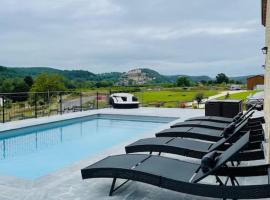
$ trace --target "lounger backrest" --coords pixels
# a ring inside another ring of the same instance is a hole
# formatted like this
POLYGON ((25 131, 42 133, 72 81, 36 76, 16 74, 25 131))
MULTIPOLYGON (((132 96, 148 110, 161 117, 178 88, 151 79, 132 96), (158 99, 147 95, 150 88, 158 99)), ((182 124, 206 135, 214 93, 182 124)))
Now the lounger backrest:
POLYGON ((192 178, 191 182, 195 183, 198 182, 203 179, 209 175, 213 174, 220 168, 228 161, 247 145, 249 141, 250 131, 243 136, 235 143, 220 155, 217 159, 215 166, 210 170, 206 173, 202 172, 202 171, 200 168, 197 174, 192 178))
POLYGON ((209 148, 209 152, 212 151, 216 150, 220 147, 226 143, 231 143, 235 141, 235 139, 239 137, 241 133, 241 129, 247 124, 248 120, 248 118, 246 118, 244 122, 235 129, 233 133, 229 135, 230 136, 226 138, 224 137, 215 143, 209 148))
POLYGON ((241 120, 243 115, 243 114, 244 113, 240 112, 233 118, 233 122, 237 122, 241 120))
POLYGON ((219 167, 226 163, 226 162, 234 156, 249 143, 250 131, 249 131, 235 143, 225 151, 219 156, 215 167, 219 167))
POLYGON ((238 113, 237 117, 236 115, 234 119, 236 119, 235 122, 239 122, 247 116, 256 106, 256 104, 254 105, 247 110, 244 114, 241 112, 238 113), (238 119, 237 118, 238 115, 239 115, 242 114, 238 119))
MULTIPOLYGON (((242 119, 236 126, 236 127, 233 132, 232 134, 239 133, 237 132, 241 131, 241 129, 245 127, 248 123, 249 118, 254 112, 253 110, 253 112, 249 114, 246 118, 242 119)), ((227 137, 226 136, 228 135, 224 132, 226 131, 224 129, 223 136, 227 137)))
POLYGON ((249 112, 246 116, 245 114, 245 117, 240 120, 237 124, 236 126, 239 126, 240 125, 247 120, 251 118, 250 117, 254 114, 255 111, 251 111, 253 112, 249 112))

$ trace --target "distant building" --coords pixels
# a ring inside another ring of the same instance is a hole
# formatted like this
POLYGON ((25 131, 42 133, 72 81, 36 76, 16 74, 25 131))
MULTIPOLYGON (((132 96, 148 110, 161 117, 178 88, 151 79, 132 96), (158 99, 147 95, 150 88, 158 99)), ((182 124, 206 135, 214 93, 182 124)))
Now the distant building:
POLYGON ((259 88, 261 88, 262 85, 264 85, 264 75, 257 75, 255 76, 254 76, 247 78, 247 89, 249 90, 253 90, 259 88))
POLYGON ((153 78, 148 77, 146 73, 145 73, 140 69, 134 69, 127 72, 128 73, 123 74, 120 80, 117 84, 118 85, 125 85, 144 84, 154 79, 153 78))

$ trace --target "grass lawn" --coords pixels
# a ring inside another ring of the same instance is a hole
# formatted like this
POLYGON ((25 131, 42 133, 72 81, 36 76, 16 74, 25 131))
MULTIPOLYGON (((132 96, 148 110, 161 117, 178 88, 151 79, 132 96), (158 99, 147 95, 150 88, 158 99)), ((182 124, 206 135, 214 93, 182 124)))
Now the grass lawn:
POLYGON ((206 98, 207 97, 212 96, 217 94, 220 92, 217 90, 193 90, 187 91, 183 90, 175 91, 166 90, 162 90, 160 91, 151 91, 137 92, 133 94, 139 99, 139 101, 144 104, 142 105, 149 106, 154 106, 150 104, 155 104, 158 102, 164 102, 164 105, 160 105, 163 107, 177 107, 179 106, 179 102, 188 102, 193 101, 193 100, 195 96, 198 92, 202 92, 206 98))
MULTIPOLYGON (((247 92, 242 92, 234 94, 230 94, 229 98, 227 99, 235 99, 244 100, 242 101, 246 100, 249 95, 252 95, 258 92, 259 91, 245 91, 247 92)), ((225 96, 219 98, 217 98, 221 100, 225 99, 225 96)))

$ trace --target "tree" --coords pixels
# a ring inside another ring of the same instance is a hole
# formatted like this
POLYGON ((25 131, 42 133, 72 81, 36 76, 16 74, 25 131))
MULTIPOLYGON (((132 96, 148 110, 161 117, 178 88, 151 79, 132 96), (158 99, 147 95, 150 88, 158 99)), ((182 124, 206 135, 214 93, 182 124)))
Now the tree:
POLYGON ((208 84, 207 83, 207 81, 205 80, 201 80, 200 83, 204 85, 208 84))
POLYGON ((231 84, 235 84, 236 83, 235 80, 231 79, 232 80, 229 80, 230 85, 231 84))
POLYGON ((235 81, 236 84, 244 84, 240 81, 235 81))
POLYGON ((109 81, 98 81, 100 82, 96 82, 95 86, 98 88, 103 87, 111 87, 113 84, 113 82, 109 81))
POLYGON ((31 88, 34 83, 34 81, 32 77, 31 76, 27 76, 24 78, 24 82, 31 88))
POLYGON ((56 91, 62 91, 66 90, 64 83, 63 77, 59 75, 55 74, 56 75, 50 75, 45 73, 41 73, 43 74, 38 75, 35 80, 33 85, 32 86, 31 91, 35 92, 39 92, 56 91))
POLYGON ((0 89, 1 92, 4 93, 8 93, 13 92, 14 87, 13 84, 12 80, 11 79, 7 79, 5 80, 4 80, 0 89))
POLYGON ((196 94, 195 97, 196 102, 197 100, 198 106, 199 108, 199 105, 202 101, 204 97, 204 94, 200 92, 196 94))
POLYGON ((225 94, 225 99, 229 99, 230 97, 230 93, 228 91, 226 95, 225 94))
POLYGON ((225 83, 227 83, 225 84, 229 83, 229 78, 223 73, 221 73, 216 76, 216 81, 218 84, 225 83))
POLYGON ((212 85, 213 84, 213 80, 209 80, 207 83, 208 85, 212 85))
POLYGON ((18 93, 21 92, 27 92, 31 89, 30 88, 24 81, 25 80, 20 79, 16 79, 15 81, 14 79, 13 85, 14 87, 12 92, 18 93))
POLYGON ((179 76, 181 77, 178 77, 176 81, 176 85, 179 87, 187 87, 191 86, 191 82, 189 78, 188 80, 188 78, 184 76, 179 76))
POLYGON ((23 101, 27 100, 28 96, 28 93, 27 93, 30 89, 30 87, 23 81, 25 80, 19 79, 15 81, 14 80, 13 86, 14 84, 13 92, 16 93, 11 96, 11 99, 14 101, 23 101))

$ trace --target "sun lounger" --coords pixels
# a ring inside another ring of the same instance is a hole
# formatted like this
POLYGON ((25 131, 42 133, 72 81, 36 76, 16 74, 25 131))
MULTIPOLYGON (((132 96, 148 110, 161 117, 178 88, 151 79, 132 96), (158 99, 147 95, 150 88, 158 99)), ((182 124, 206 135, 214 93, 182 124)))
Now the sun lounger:
MULTIPOLYGON (((248 124, 248 119, 246 118, 241 124, 234 129, 217 130, 213 129, 196 127, 178 127, 174 128, 166 129, 160 132, 156 133, 156 137, 175 137, 190 138, 203 140, 216 142, 224 137, 226 137, 239 131, 243 133, 249 129, 246 128, 247 122, 248 124)), ((250 142, 251 141, 260 141, 264 140, 264 138, 263 129, 259 128, 260 129, 253 128, 251 130, 250 128, 251 136, 250 142)))
MULTIPOLYGON (((216 143, 206 142, 207 141, 192 140, 178 137, 174 138, 168 137, 160 137, 158 138, 147 138, 139 140, 125 147, 126 153, 150 152, 151 155, 154 151, 159 153, 159 156, 162 153, 167 153, 179 155, 189 157, 200 159, 210 151, 216 150, 218 154, 220 154, 231 146, 227 139, 223 138, 216 143)), ((251 142, 242 152, 238 154, 239 155, 232 160, 235 161, 245 161, 260 160, 265 158, 263 149, 262 148, 262 142, 251 142)))
MULTIPOLYGON (((185 138, 175 137, 165 137, 147 138, 139 140, 125 147, 126 153, 150 152, 150 154, 153 152, 158 152, 159 154, 164 153, 168 153, 180 155, 199 159, 209 152, 214 150, 220 153, 226 150, 244 134, 239 131, 235 132, 226 138, 222 138, 218 141, 216 143, 198 140, 193 140, 185 138)), ((264 152, 262 146, 262 141, 254 141, 249 143, 248 147, 234 158, 236 162, 237 161, 244 161, 257 160, 264 159, 264 152)))
POLYGON ((268 166, 251 167, 243 168, 245 167, 229 167, 225 164, 229 161, 249 143, 249 132, 224 152, 207 164, 208 158, 207 156, 202 159, 201 165, 164 157, 144 154, 130 154, 110 156, 100 161, 81 170, 82 178, 84 179, 95 178, 113 178, 110 195, 125 184, 128 180, 136 181, 149 184, 163 188, 188 194, 207 197, 228 199, 248 199, 265 198, 270 197, 270 184, 256 185, 242 185, 240 186, 236 178, 239 176, 244 177, 249 176, 268 175, 268 166), (201 181, 209 176, 215 176, 219 185, 203 183, 201 181), (127 181, 115 188, 117 179, 126 179, 127 181), (219 177, 220 175, 228 177, 224 182, 219 177), (231 180, 231 186, 228 185, 228 180, 231 180))
MULTIPOLYGON (((239 121, 230 123, 223 123, 219 122, 205 121, 201 120, 203 121, 196 120, 198 121, 190 121, 180 122, 175 124, 171 126, 171 128, 180 127, 193 127, 206 128, 219 130, 223 130, 231 126, 238 126, 245 121, 251 117, 254 112, 254 111, 252 112, 244 118, 239 121)), ((249 123, 245 124, 249 127, 261 127, 261 123, 258 123, 249 125, 249 123)))
POLYGON ((218 130, 222 130, 229 126, 231 124, 225 123, 214 122, 208 121, 186 121, 184 122, 180 122, 175 124, 171 126, 171 128, 180 127, 194 127, 209 128, 218 130))
MULTIPOLYGON (((221 117, 213 116, 201 116, 203 117, 198 117, 190 118, 184 121, 208 121, 222 123, 229 123, 227 124, 234 122, 234 118, 221 117)), ((265 123, 264 118, 262 115, 261 117, 257 117, 251 118, 250 117, 249 124, 260 123, 265 123)))

